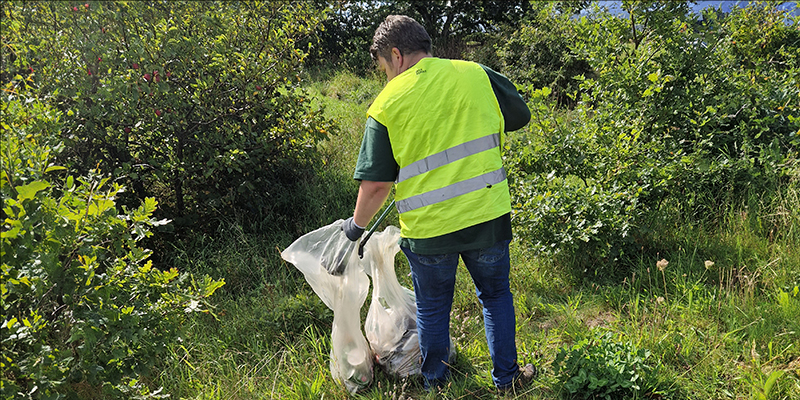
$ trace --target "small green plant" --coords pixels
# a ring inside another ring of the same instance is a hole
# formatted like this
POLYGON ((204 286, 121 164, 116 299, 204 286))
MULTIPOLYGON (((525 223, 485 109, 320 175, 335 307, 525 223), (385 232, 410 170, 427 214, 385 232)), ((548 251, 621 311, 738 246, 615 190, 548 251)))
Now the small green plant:
POLYGON ((752 388, 754 400, 768 400, 773 392, 773 388, 779 378, 786 372, 783 370, 775 370, 767 374, 762 373, 759 371, 753 378, 748 378, 748 382, 752 388))
POLYGON ((786 292, 779 288, 778 293, 777 299, 782 314, 788 318, 793 315, 800 315, 800 302, 795 299, 800 299, 799 292, 800 294, 800 289, 798 286, 794 286, 790 293, 786 292))
POLYGON ((570 348, 565 347, 559 350, 554 363, 555 372, 566 393, 566 398, 599 399, 638 398, 643 395, 652 384, 655 369, 646 363, 651 354, 647 349, 638 349, 631 344, 618 342, 612 332, 598 333, 594 337, 581 340, 570 348))
POLYGON ((751 390, 753 400, 768 400, 773 397, 776 388, 775 386, 779 379, 784 375, 786 371, 782 369, 777 369, 768 370, 773 367, 768 366, 779 358, 781 352, 773 352, 773 342, 770 341, 767 346, 769 354, 769 358, 766 362, 762 362, 759 356, 755 351, 755 341, 753 347, 750 372, 744 378, 751 390))

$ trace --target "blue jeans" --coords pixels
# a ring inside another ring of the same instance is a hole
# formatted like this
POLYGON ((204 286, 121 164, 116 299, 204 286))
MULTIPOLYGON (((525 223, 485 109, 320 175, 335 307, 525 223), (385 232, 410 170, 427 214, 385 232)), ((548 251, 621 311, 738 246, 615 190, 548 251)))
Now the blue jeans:
POLYGON ((427 387, 440 385, 449 378, 448 358, 450 351, 450 340, 449 325, 459 256, 461 257, 474 282, 477 295, 483 307, 485 333, 493 364, 492 377, 495 385, 499 387, 508 386, 518 372, 517 356, 515 340, 515 313, 509 281, 510 260, 509 255, 509 241, 501 241, 489 248, 438 255, 418 255, 401 246, 410 263, 417 308, 417 323, 422 360, 421 371, 427 387))

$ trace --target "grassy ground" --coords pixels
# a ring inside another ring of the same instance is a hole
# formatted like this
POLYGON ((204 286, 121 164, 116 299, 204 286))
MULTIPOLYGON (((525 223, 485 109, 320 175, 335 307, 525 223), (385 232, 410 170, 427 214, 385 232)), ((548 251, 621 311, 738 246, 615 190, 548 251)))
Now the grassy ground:
MULTIPOLYGON (((643 381, 643 398, 704 399, 800 399, 800 261, 800 185, 794 183, 772 199, 753 199, 758 209, 722 204, 720 222, 714 226, 684 224, 667 210, 656 224, 658 234, 655 239, 666 251, 657 255, 643 253, 630 261, 630 276, 609 286, 582 279, 570 269, 569 257, 549 258, 535 256, 521 240, 512 243, 512 289, 516 298, 519 359, 539 365, 544 374, 525 390, 500 396, 492 389, 489 373, 491 365, 483 333, 480 308, 467 273, 459 273, 451 330, 458 352, 452 384, 437 393, 426 393, 416 381, 398 381, 378 371, 372 387, 352 397, 366 399, 553 399, 567 397, 570 388, 562 381, 570 376, 556 371, 554 363, 561 350, 599 337, 589 349, 624 350, 587 366, 588 371, 607 365, 626 367, 643 364, 653 369, 643 381)), ((214 238, 200 238, 177 249, 174 261, 179 266, 225 278, 228 283, 216 299, 215 316, 207 314, 192 321, 183 340, 170 348, 177 361, 166 364, 156 382, 176 399, 342 399, 350 397, 329 375, 331 314, 293 266, 281 261, 278 253, 302 233, 350 215, 357 188, 350 178, 363 129, 364 112, 383 84, 379 78, 363 79, 347 73, 319 74, 308 89, 330 116, 338 120, 342 131, 323 145, 326 166, 319 182, 307 183, 311 204, 299 204, 299 213, 311 213, 293 228, 266 226, 254 233, 244 232, 235 221, 222 225, 214 238)), ((396 267, 401 283, 410 288, 407 264, 399 259, 396 267)))

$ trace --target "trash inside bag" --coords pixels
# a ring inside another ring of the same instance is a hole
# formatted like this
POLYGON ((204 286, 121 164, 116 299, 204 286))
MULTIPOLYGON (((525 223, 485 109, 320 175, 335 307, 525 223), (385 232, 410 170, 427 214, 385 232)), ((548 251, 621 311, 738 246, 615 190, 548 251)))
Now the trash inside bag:
POLYGON ((398 240, 401 234, 397 227, 389 226, 383 232, 373 235, 365 246, 364 258, 360 261, 365 271, 371 276, 373 285, 371 304, 366 317, 364 329, 377 363, 388 372, 403 377, 420 373, 420 352, 416 321, 416 306, 413 292, 399 284, 394 267, 395 256, 399 251, 398 240))
POLYGON ((359 264, 359 259, 355 251, 355 243, 346 238, 341 229, 343 220, 339 220, 334 223, 311 232, 299 238, 281 253, 282 258, 291 263, 302 272, 313 290, 334 313, 331 337, 332 345, 330 367, 332 376, 346 387, 352 393, 369 386, 373 377, 373 364, 371 350, 361 330, 360 310, 366 299, 369 288, 369 279, 359 264))
MULTIPOLYGON (((383 232, 374 234, 365 245, 364 258, 360 261, 364 271, 371 276, 373 285, 371 303, 364 324, 364 329, 371 348, 374 354, 376 363, 389 373, 401 377, 405 377, 421 373, 419 339, 416 321, 416 305, 414 292, 400 285, 394 267, 395 256, 400 250, 398 243, 400 236, 400 229, 394 226, 389 226, 383 232)), ((450 337, 450 345, 449 362, 455 362, 456 352, 452 337, 450 337)))

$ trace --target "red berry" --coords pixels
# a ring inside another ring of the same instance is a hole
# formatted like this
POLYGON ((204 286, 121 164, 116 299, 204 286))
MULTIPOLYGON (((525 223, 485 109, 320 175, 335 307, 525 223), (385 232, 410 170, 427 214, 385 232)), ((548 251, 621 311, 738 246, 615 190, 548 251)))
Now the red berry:
POLYGON ((78 11, 78 7, 76 5, 74 8, 73 6, 73 11, 78 11))
POLYGON ((255 86, 256 90, 261 90, 262 88, 261 86, 257 85, 255 86))
POLYGON ((143 76, 144 80, 146 81, 150 81, 151 77, 152 76, 148 73, 145 73, 143 76))
POLYGON ((160 117, 162 113, 161 110, 157 109, 156 108, 155 113, 158 117, 160 117))
POLYGON ((139 67, 138 63, 133 63, 132 66, 133 69, 138 69, 139 67))
POLYGON ((88 75, 91 76, 92 74, 91 70, 87 70, 88 75))
POLYGON ((84 6, 87 10, 90 6, 89 3, 85 3, 84 6))
POLYGON ((100 58, 99 56, 97 59, 98 62, 101 62, 102 60, 101 56, 100 58))
POLYGON ((125 127, 124 130, 125 133, 129 133, 131 132, 131 128, 129 127, 125 127))

